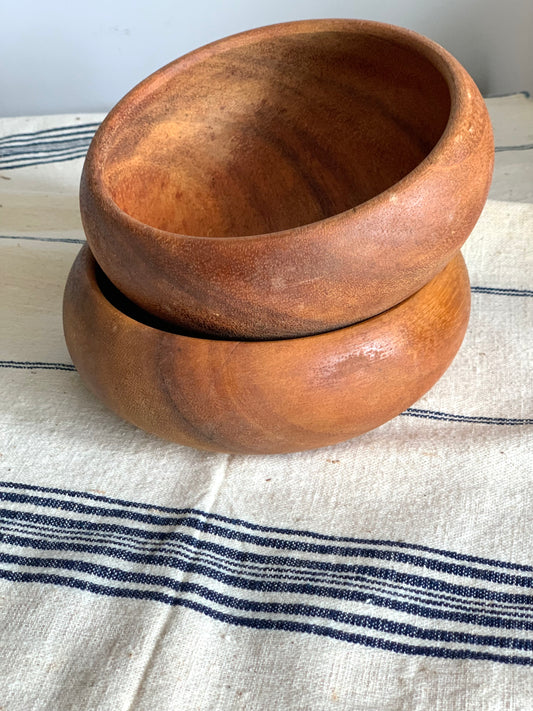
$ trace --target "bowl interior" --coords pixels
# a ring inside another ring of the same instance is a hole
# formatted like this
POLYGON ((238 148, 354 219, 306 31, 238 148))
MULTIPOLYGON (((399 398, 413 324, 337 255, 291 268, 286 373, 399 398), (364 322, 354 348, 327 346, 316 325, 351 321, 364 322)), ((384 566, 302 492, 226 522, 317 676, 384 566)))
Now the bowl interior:
POLYGON ((384 191, 409 173, 428 155, 443 133, 450 114, 450 92, 441 71, 416 48, 416 43, 366 32, 328 31, 276 35, 249 42, 219 44, 217 52, 200 52, 153 77, 122 104, 123 117, 106 138, 103 176, 107 190, 120 209, 147 225, 186 235, 221 237, 264 234, 315 222, 357 206, 384 191))

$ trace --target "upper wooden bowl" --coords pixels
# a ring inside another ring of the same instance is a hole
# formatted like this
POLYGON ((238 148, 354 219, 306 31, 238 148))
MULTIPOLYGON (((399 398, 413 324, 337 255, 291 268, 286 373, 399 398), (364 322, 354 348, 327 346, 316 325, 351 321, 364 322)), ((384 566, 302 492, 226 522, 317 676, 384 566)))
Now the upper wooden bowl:
POLYGON ((485 105, 472 79, 454 58, 434 42, 405 29, 367 21, 325 20, 290 23, 254 30, 210 44, 166 66, 138 85, 114 108, 99 129, 88 152, 81 183, 81 212, 88 241, 100 266, 117 288, 143 309, 177 325, 220 336, 259 339, 290 337, 332 330, 382 312, 414 293, 444 267, 472 230, 486 199, 493 166, 493 137, 485 105))
POLYGON ((67 283, 64 302, 64 324, 66 340, 72 359, 85 383, 115 412, 147 431, 184 444, 211 450, 241 453, 276 453, 314 448, 342 441, 377 427, 404 410, 430 388, 448 367, 463 339, 469 315, 470 295, 467 271, 460 254, 426 286, 398 306, 354 326, 315 336, 275 341, 234 341, 195 337, 173 332, 125 300, 100 271, 87 247, 83 248, 74 264, 67 283))

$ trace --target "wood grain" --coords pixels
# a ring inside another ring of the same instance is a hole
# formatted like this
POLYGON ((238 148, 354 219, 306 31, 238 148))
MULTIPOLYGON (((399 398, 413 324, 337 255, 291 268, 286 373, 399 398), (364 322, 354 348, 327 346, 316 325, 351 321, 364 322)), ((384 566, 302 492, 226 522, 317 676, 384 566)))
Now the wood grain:
POLYGON ((182 335, 140 311, 115 290, 102 273, 87 247, 83 247, 73 266, 66 287, 64 303, 64 332, 71 357, 86 385, 117 414, 149 432, 183 444, 210 450, 240 453, 276 453, 315 448, 342 441, 379 426, 411 405, 437 381, 455 356, 465 333, 469 314, 470 296, 468 277, 462 256, 458 254, 440 274, 413 296, 383 314, 350 327, 317 336, 274 341, 232 341, 182 335))
POLYGON ((224 337, 267 339, 324 332, 359 321, 394 306, 424 285, 445 266, 471 232, 486 199, 493 165, 493 137, 484 102, 469 75, 443 48, 412 32, 380 23, 351 20, 312 20, 253 30, 204 47, 161 69, 130 92, 109 115, 95 136, 85 163, 80 192, 83 223, 91 249, 104 272, 127 297, 152 314, 183 327, 224 337))

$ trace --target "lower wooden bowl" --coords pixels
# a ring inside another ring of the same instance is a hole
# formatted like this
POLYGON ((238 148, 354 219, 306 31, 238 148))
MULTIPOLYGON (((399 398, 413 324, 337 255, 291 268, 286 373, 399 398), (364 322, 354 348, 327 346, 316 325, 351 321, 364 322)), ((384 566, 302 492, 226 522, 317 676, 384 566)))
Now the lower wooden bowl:
POLYGON ((279 453, 316 448, 344 441, 381 425, 411 405, 435 383, 451 363, 464 337, 469 316, 470 296, 468 274, 462 256, 458 253, 444 270, 418 292, 390 310, 352 326, 315 336, 273 341, 218 340, 179 332, 136 308, 111 285, 85 245, 80 252, 69 275, 64 298, 64 328, 67 345, 76 368, 86 385, 114 412, 148 432, 179 443, 209 450, 236 453, 279 453))

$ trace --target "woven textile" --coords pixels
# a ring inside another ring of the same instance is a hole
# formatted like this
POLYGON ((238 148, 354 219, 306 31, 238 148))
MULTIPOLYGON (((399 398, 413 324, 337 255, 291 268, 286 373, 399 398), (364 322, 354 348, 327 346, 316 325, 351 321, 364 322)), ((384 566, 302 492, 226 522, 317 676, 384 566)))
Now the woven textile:
POLYGON ((241 456, 207 453, 161 441, 116 418, 84 388, 69 358, 61 330, 61 298, 69 268, 84 238, 76 199, 83 156, 102 115, 19 118, 0 120, 0 395, 0 709, 7 711, 299 710, 326 709, 407 711, 520 710, 533 708, 533 464, 532 457, 533 175, 533 102, 521 94, 488 100, 496 135, 496 172, 489 202, 464 251, 472 282, 472 315, 465 342, 449 370, 428 394, 392 422, 357 439, 322 450, 278 456, 241 456))

